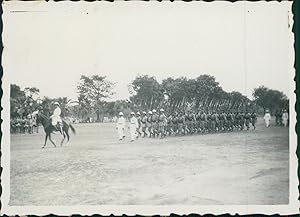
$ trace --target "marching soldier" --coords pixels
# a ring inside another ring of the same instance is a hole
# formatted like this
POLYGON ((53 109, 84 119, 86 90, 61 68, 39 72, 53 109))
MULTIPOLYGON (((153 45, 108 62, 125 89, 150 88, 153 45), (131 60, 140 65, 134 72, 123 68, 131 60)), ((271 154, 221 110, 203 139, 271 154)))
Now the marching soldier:
POLYGON ((251 115, 249 112, 246 112, 245 117, 245 124, 248 131, 250 127, 251 115))
POLYGON ((164 113, 164 109, 160 109, 160 114, 158 118, 158 134, 160 137, 161 138, 165 137, 165 133, 166 121, 167 123, 166 117, 164 113))
POLYGON ((208 112, 207 117, 207 129, 209 133, 212 129, 212 116, 211 112, 208 112))
POLYGON ((142 113, 141 124, 143 136, 144 137, 148 136, 147 135, 146 128, 147 130, 147 114, 144 110, 142 113))
POLYGON ((169 116, 167 118, 167 127, 166 131, 170 137, 171 133, 172 134, 174 129, 173 124, 173 118, 171 114, 169 114, 169 116))
POLYGON ((179 115, 176 111, 172 121, 173 130, 176 136, 177 134, 178 136, 179 130, 178 132, 179 127, 178 129, 178 124, 179 116, 178 118, 179 115))
POLYGON ((275 121, 276 125, 281 125, 281 120, 280 122, 281 116, 280 111, 277 109, 275 112, 275 121))
POLYGON ((224 111, 222 111, 219 116, 219 127, 220 129, 218 130, 223 131, 225 130, 225 125, 226 115, 224 111))
POLYGON ((240 114, 240 126, 241 130, 243 130, 245 125, 245 119, 246 121, 245 116, 245 114, 246 113, 242 112, 240 114))
POLYGON ((257 116, 255 112, 253 111, 251 115, 251 122, 254 129, 255 131, 256 128, 257 116))
POLYGON ((141 134, 141 131, 140 133, 141 127, 141 117, 140 112, 135 113, 137 114, 137 118, 136 116, 138 124, 137 132, 138 138, 141 134))
POLYGON ((201 113, 200 120, 200 126, 201 132, 205 133, 204 132, 206 131, 207 125, 207 116, 205 112, 206 111, 202 111, 201 113))
POLYGON ((154 139, 156 134, 157 136, 158 134, 158 116, 155 109, 153 109, 152 112, 152 132, 154 139))
POLYGON ((151 137, 153 135, 152 124, 152 111, 149 111, 148 114, 146 125, 149 133, 149 137, 151 137))
POLYGON ((201 113, 199 110, 195 118, 197 120, 195 122, 197 123, 195 124, 196 126, 195 125, 196 131, 197 133, 201 132, 201 113))
POLYGON ((185 122, 185 116, 183 112, 181 112, 179 113, 178 124, 178 134, 180 135, 184 135, 185 133, 185 128, 184 130, 185 122))

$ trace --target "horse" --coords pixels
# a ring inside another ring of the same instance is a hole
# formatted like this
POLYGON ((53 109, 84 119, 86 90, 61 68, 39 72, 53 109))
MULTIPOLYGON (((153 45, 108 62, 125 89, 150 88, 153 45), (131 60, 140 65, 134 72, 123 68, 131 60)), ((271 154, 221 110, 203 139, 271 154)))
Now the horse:
MULTIPOLYGON (((51 138, 51 134, 55 132, 60 132, 60 129, 52 125, 52 120, 46 116, 39 112, 39 113, 36 114, 36 118, 37 122, 42 124, 43 127, 46 134, 45 139, 44 145, 41 147, 44 148, 47 142, 48 137, 50 141, 56 148, 56 146, 52 139, 51 138)), ((61 141, 60 145, 62 146, 65 139, 67 136, 67 145, 69 142, 69 137, 70 139, 69 131, 69 127, 73 133, 76 134, 76 130, 75 129, 72 125, 67 123, 66 121, 62 120, 62 125, 63 123, 62 130, 64 132, 61 132, 63 136, 63 138, 61 141)))

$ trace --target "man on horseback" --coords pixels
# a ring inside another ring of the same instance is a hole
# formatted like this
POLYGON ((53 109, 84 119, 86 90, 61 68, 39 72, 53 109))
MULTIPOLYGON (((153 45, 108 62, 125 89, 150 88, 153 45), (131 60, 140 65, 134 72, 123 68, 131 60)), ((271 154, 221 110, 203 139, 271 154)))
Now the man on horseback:
POLYGON ((52 124, 57 130, 61 132, 61 134, 63 133, 62 126, 62 120, 60 116, 61 114, 60 104, 57 102, 54 103, 55 106, 55 110, 54 108, 53 114, 50 118, 52 119, 52 124))

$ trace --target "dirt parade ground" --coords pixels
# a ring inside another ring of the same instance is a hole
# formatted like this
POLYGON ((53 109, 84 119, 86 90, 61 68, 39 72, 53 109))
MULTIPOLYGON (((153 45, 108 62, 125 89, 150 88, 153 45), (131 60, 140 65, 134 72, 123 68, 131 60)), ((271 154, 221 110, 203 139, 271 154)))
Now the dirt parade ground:
POLYGON ((262 119, 259 119, 257 129, 248 131, 199 135, 191 135, 180 137, 171 136, 164 139, 141 138, 134 142, 130 142, 128 128, 126 132, 126 137, 124 141, 118 141, 115 123, 74 124, 77 134, 71 136, 70 144, 60 147, 59 142, 62 137, 58 134, 52 135, 58 146, 56 149, 49 141, 45 149, 41 149, 45 134, 41 127, 38 134, 11 135, 11 184, 10 205, 101 205, 105 204, 114 205, 172 205, 176 204, 193 205, 216 205, 220 204, 231 205, 245 204, 258 205, 287 204, 289 196, 289 145, 287 128, 272 126, 268 128, 263 127, 262 119))

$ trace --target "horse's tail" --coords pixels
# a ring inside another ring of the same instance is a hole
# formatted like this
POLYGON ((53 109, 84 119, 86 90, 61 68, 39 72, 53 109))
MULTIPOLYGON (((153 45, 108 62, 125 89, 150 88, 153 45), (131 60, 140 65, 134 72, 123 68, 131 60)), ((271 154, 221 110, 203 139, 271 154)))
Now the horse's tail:
POLYGON ((71 130, 75 135, 76 133, 76 131, 74 127, 70 124, 69 125, 69 126, 71 130))

